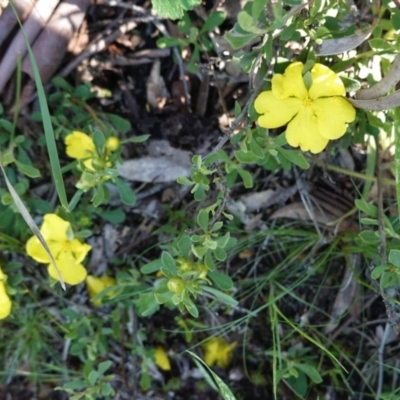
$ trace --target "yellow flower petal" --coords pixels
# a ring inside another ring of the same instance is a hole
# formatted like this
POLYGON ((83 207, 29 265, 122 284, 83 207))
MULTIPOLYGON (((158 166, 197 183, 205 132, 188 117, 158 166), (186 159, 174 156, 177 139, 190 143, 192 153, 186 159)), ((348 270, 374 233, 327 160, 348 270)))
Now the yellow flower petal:
MULTIPOLYGON (((106 276, 99 277, 95 277, 91 275, 88 275, 86 279, 86 285, 89 296, 91 299, 100 293, 107 288, 115 285, 116 284, 116 280, 112 277, 106 276)), ((93 301, 93 303, 96 307, 101 305, 101 299, 93 301)), ((112 296, 112 293, 107 294, 112 296)))
POLYGON ((288 125, 286 132, 287 143, 293 147, 300 147, 302 151, 310 151, 315 154, 324 150, 329 140, 321 136, 317 122, 317 118, 313 113, 311 107, 303 107, 288 125))
POLYGON ((165 371, 169 371, 171 370, 171 366, 170 361, 163 347, 161 346, 157 346, 154 353, 155 363, 159 368, 165 371))
POLYGON ((79 263, 83 261, 91 249, 91 246, 85 243, 80 242, 78 239, 73 239, 69 244, 70 251, 71 251, 77 263, 78 262, 79 263))
POLYGON ((324 138, 332 140, 339 138, 345 134, 347 127, 346 123, 352 122, 355 118, 356 113, 354 108, 351 103, 342 97, 332 97, 330 98, 322 98, 314 100, 311 107, 317 118, 318 128, 320 133, 324 138))
POLYGON ((215 364, 220 368, 224 369, 228 367, 233 355, 233 350, 237 345, 237 341, 230 344, 223 338, 216 338, 214 337, 206 342, 203 346, 204 354, 204 359, 205 363, 209 366, 213 366, 215 364))
MULTIPOLYGON (((55 261, 63 279, 67 284, 75 285, 82 282, 86 277, 87 273, 85 268, 81 263, 84 259, 92 247, 73 238, 73 234, 71 226, 69 222, 64 220, 55 214, 46 214, 43 219, 43 223, 40 230, 44 238, 55 261)), ((48 264, 48 272, 54 279, 59 280, 59 276, 56 269, 51 262, 50 258, 42 245, 36 236, 32 236, 26 243, 26 252, 30 257, 39 262, 48 264)))
POLYGON ((10 298, 7 293, 6 289, 5 284, 7 277, 4 273, 0 267, 0 319, 4 319, 4 318, 8 317, 11 311, 12 304, 10 298))
POLYGON ((0 319, 4 319, 4 318, 8 317, 11 311, 12 304, 10 299, 6 291, 6 289, 4 283, 0 283, 0 319))
POLYGON ((303 64, 300 62, 296 62, 289 65, 286 69, 284 75, 280 74, 275 74, 272 79, 272 91, 275 97, 282 99, 290 97, 295 97, 301 100, 305 99, 307 96, 307 90, 302 76, 303 64))
POLYGON ((91 137, 84 133, 79 131, 73 131, 71 134, 67 135, 65 139, 66 151, 67 155, 72 158, 77 159, 84 159, 90 157, 94 154, 95 150, 95 146, 93 141, 91 137))
POLYGON ((27 242, 26 245, 26 251, 28 255, 36 261, 40 263, 46 263, 50 262, 50 259, 47 253, 42 245, 39 241, 36 236, 32 236, 27 242))
MULTIPOLYGON (((46 214, 43 219, 43 223, 40 229, 40 231, 48 246, 54 258, 57 258, 58 254, 63 248, 63 243, 68 242, 68 238, 72 236, 72 231, 70 223, 64 220, 55 214, 46 214)), ((26 243, 26 251, 29 256, 38 262, 43 263, 50 263, 50 259, 46 251, 36 236, 32 236, 26 243)))
POLYGON ((309 90, 309 94, 310 98, 315 99, 322 97, 341 96, 345 95, 346 91, 343 83, 339 77, 331 70, 327 67, 321 64, 316 63, 311 71, 312 84, 309 90))
POLYGON ((257 112, 262 114, 258 119, 258 123, 261 127, 271 129, 285 125, 297 114, 301 106, 301 100, 295 98, 279 99, 270 91, 266 91, 259 94, 256 99, 254 105, 257 112))
MULTIPOLYGON (((70 252, 62 253, 55 259, 57 266, 60 272, 62 277, 65 282, 71 285, 76 285, 84 281, 87 275, 87 272, 85 268, 82 264, 78 263, 70 252)), ((48 264, 48 272, 51 277, 56 280, 59 280, 59 278, 56 270, 52 264, 48 264)))
POLYGON ((73 233, 72 232, 71 226, 69 222, 64 220, 55 214, 46 214, 43 218, 43 223, 40 230, 45 240, 59 241, 63 241, 67 240, 72 237, 73 233))

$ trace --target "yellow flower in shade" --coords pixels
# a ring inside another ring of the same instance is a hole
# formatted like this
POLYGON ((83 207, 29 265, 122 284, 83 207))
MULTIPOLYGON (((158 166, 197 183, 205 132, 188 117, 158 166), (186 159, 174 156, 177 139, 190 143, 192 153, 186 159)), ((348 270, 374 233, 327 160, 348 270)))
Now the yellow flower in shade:
POLYGON ((5 284, 7 277, 0 268, 0 319, 3 319, 9 316, 11 309, 12 304, 10 298, 7 293, 6 289, 5 284))
POLYGON ((72 158, 79 160, 87 159, 83 162, 87 169, 93 170, 92 161, 93 156, 95 153, 95 146, 93 141, 91 137, 83 132, 78 131, 74 131, 66 136, 65 140, 66 150, 67 155, 72 158))
MULTIPOLYGON (((55 214, 45 214, 43 222, 40 231, 48 246, 56 262, 58 268, 64 281, 69 284, 74 285, 81 283, 85 280, 87 273, 85 267, 81 264, 84 259, 90 250, 91 246, 81 242, 73 237, 73 233, 70 223, 64 220, 55 214)), ((52 264, 50 258, 42 245, 36 236, 32 236, 26 243, 26 251, 29 256, 38 262, 48 264, 48 273, 53 279, 60 280, 56 270, 52 264)))
POLYGON ((165 371, 169 371, 171 370, 171 366, 170 361, 163 347, 158 345, 155 349, 154 358, 155 360, 155 364, 161 369, 165 371))
POLYGON ((254 105, 257 112, 262 115, 258 118, 258 124, 262 127, 270 129, 280 127, 288 124, 286 131, 286 141, 293 147, 300 147, 302 151, 310 151, 315 154, 324 150, 330 140, 338 139, 345 134, 347 127, 346 123, 352 122, 355 118, 355 110, 351 103, 344 98, 345 88, 341 80, 334 72, 324 65, 316 63, 310 72, 311 84, 308 90, 302 75, 303 67, 302 62, 295 62, 287 67, 284 74, 275 74, 272 79, 272 90, 260 93, 256 99, 254 105))
MULTIPOLYGON (((100 293, 107 288, 115 285, 116 281, 113 277, 105 276, 99 277, 95 277, 89 274, 86 279, 86 284, 87 290, 91 299, 100 293)), ((96 300, 92 300, 94 306, 99 306, 102 304, 101 299, 96 300)), ((113 295, 111 291, 108 295, 109 296, 113 295)))
POLYGON ((204 359, 205 363, 209 366, 217 365, 218 367, 223 369, 227 368, 231 360, 233 355, 233 351, 237 345, 237 342, 229 343, 223 338, 214 337, 209 340, 203 345, 204 355, 204 359))

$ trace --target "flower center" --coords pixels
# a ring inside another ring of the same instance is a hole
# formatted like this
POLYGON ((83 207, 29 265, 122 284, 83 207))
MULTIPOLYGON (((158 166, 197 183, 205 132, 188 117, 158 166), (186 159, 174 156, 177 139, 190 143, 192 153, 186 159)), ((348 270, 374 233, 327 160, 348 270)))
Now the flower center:
POLYGON ((66 240, 62 242, 62 246, 61 251, 64 252, 70 252, 71 250, 70 242, 66 240))
POLYGON ((308 107, 312 105, 312 99, 311 99, 307 97, 303 100, 303 105, 304 107, 308 107))

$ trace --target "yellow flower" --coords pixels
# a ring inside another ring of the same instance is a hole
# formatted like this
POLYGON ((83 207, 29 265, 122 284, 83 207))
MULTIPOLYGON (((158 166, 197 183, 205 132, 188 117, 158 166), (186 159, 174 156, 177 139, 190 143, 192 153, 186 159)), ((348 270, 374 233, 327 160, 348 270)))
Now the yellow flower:
POLYGON ((214 337, 209 340, 203 345, 204 355, 204 359, 205 363, 209 366, 213 366, 215 364, 219 367, 223 369, 227 368, 231 360, 233 355, 233 351, 237 345, 237 341, 230 344, 223 338, 214 337))
MULTIPOLYGON (((91 299, 100 293, 107 288, 115 285, 116 281, 113 277, 105 276, 100 277, 96 277, 88 275, 86 279, 86 285, 89 295, 91 299)), ((92 301, 94 306, 99 306, 102 304, 101 299, 92 301)), ((113 295, 111 291, 108 295, 109 296, 113 295)))
POLYGON ((83 159, 87 159, 83 162, 87 169, 94 170, 92 163, 93 156, 95 153, 95 146, 93 141, 91 137, 84 133, 79 131, 74 131, 66 136, 65 140, 66 150, 67 155, 72 158, 80 160, 83 159))
POLYGON ((10 298, 7 293, 6 290, 5 284, 7 277, 3 272, 1 268, 0 269, 0 319, 3 319, 9 316, 11 309, 12 304, 10 298))
MULTIPOLYGON (((48 246, 56 262, 58 268, 64 281, 69 284, 74 285, 78 284, 85 280, 87 273, 85 268, 81 263, 91 249, 90 245, 83 243, 73 237, 73 233, 70 223, 64 220, 55 214, 46 214, 42 225, 40 231, 48 246)), ((53 279, 60 280, 56 270, 51 262, 50 258, 42 245, 36 236, 32 236, 26 243, 26 250, 28 255, 39 263, 44 263, 48 264, 48 273, 53 279)))
POLYGON ((171 370, 171 366, 170 361, 163 347, 161 346, 157 346, 154 353, 155 363, 159 368, 165 371, 169 371, 171 370))
POLYGON ((286 131, 286 138, 289 145, 296 147, 300 146, 301 150, 316 153, 322 152, 330 140, 337 139, 344 135, 347 127, 345 123, 352 122, 355 118, 355 110, 351 103, 344 98, 345 88, 339 77, 326 66, 317 63, 311 70, 311 84, 308 90, 302 76, 303 66, 302 62, 295 62, 287 67, 284 74, 275 74, 272 79, 272 90, 260 93, 256 99, 254 105, 257 112, 262 115, 258 118, 258 124, 262 127, 270 129, 279 127, 288 124, 286 131))

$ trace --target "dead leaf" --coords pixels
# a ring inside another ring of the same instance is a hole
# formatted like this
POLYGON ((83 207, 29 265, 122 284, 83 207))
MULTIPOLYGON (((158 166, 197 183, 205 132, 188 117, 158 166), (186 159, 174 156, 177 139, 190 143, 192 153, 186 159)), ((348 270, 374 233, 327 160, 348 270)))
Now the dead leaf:
POLYGON ((166 156, 148 156, 137 159, 127 160, 122 164, 118 165, 119 174, 125 179, 132 181, 145 182, 153 182, 157 183, 164 182, 173 182, 180 176, 189 176, 191 164, 189 155, 186 159, 178 160, 174 158, 166 156))
MULTIPOLYGON (((331 319, 323 331, 328 334, 334 331, 339 324, 340 317, 351 309, 357 308, 354 304, 359 286, 357 280, 355 279, 353 271, 357 264, 359 264, 359 260, 357 260, 358 255, 351 255, 350 260, 354 260, 354 265, 347 265, 345 273, 340 288, 335 299, 331 313, 331 319)), ((359 313, 359 306, 358 311, 359 313)))
MULTIPOLYGON (((323 211, 315 207, 313 210, 316 222, 329 228, 334 228, 339 232, 346 232, 354 230, 354 225, 353 221, 347 219, 339 221, 338 224, 334 224, 339 218, 326 211, 323 211)), ((312 221, 310 216, 308 212, 304 206, 302 202, 295 202, 281 208, 275 212, 270 216, 270 219, 285 218, 294 220, 307 221, 312 221)))
POLYGON ((321 45, 317 49, 316 54, 319 56, 323 56, 340 54, 347 51, 354 49, 368 39, 372 32, 375 26, 373 25, 364 30, 360 31, 353 35, 340 38, 336 38, 323 40, 321 45))
POLYGON ((271 189, 268 189, 263 191, 259 192, 252 193, 241 197, 240 199, 242 202, 246 207, 246 211, 249 212, 259 211, 265 208, 271 198, 275 193, 275 191, 271 189))
POLYGON ((157 109, 161 109, 165 104, 166 100, 170 97, 167 90, 164 80, 162 77, 160 72, 161 64, 160 60, 156 60, 153 64, 150 74, 147 80, 146 93, 147 97, 147 101, 153 108, 157 109))

